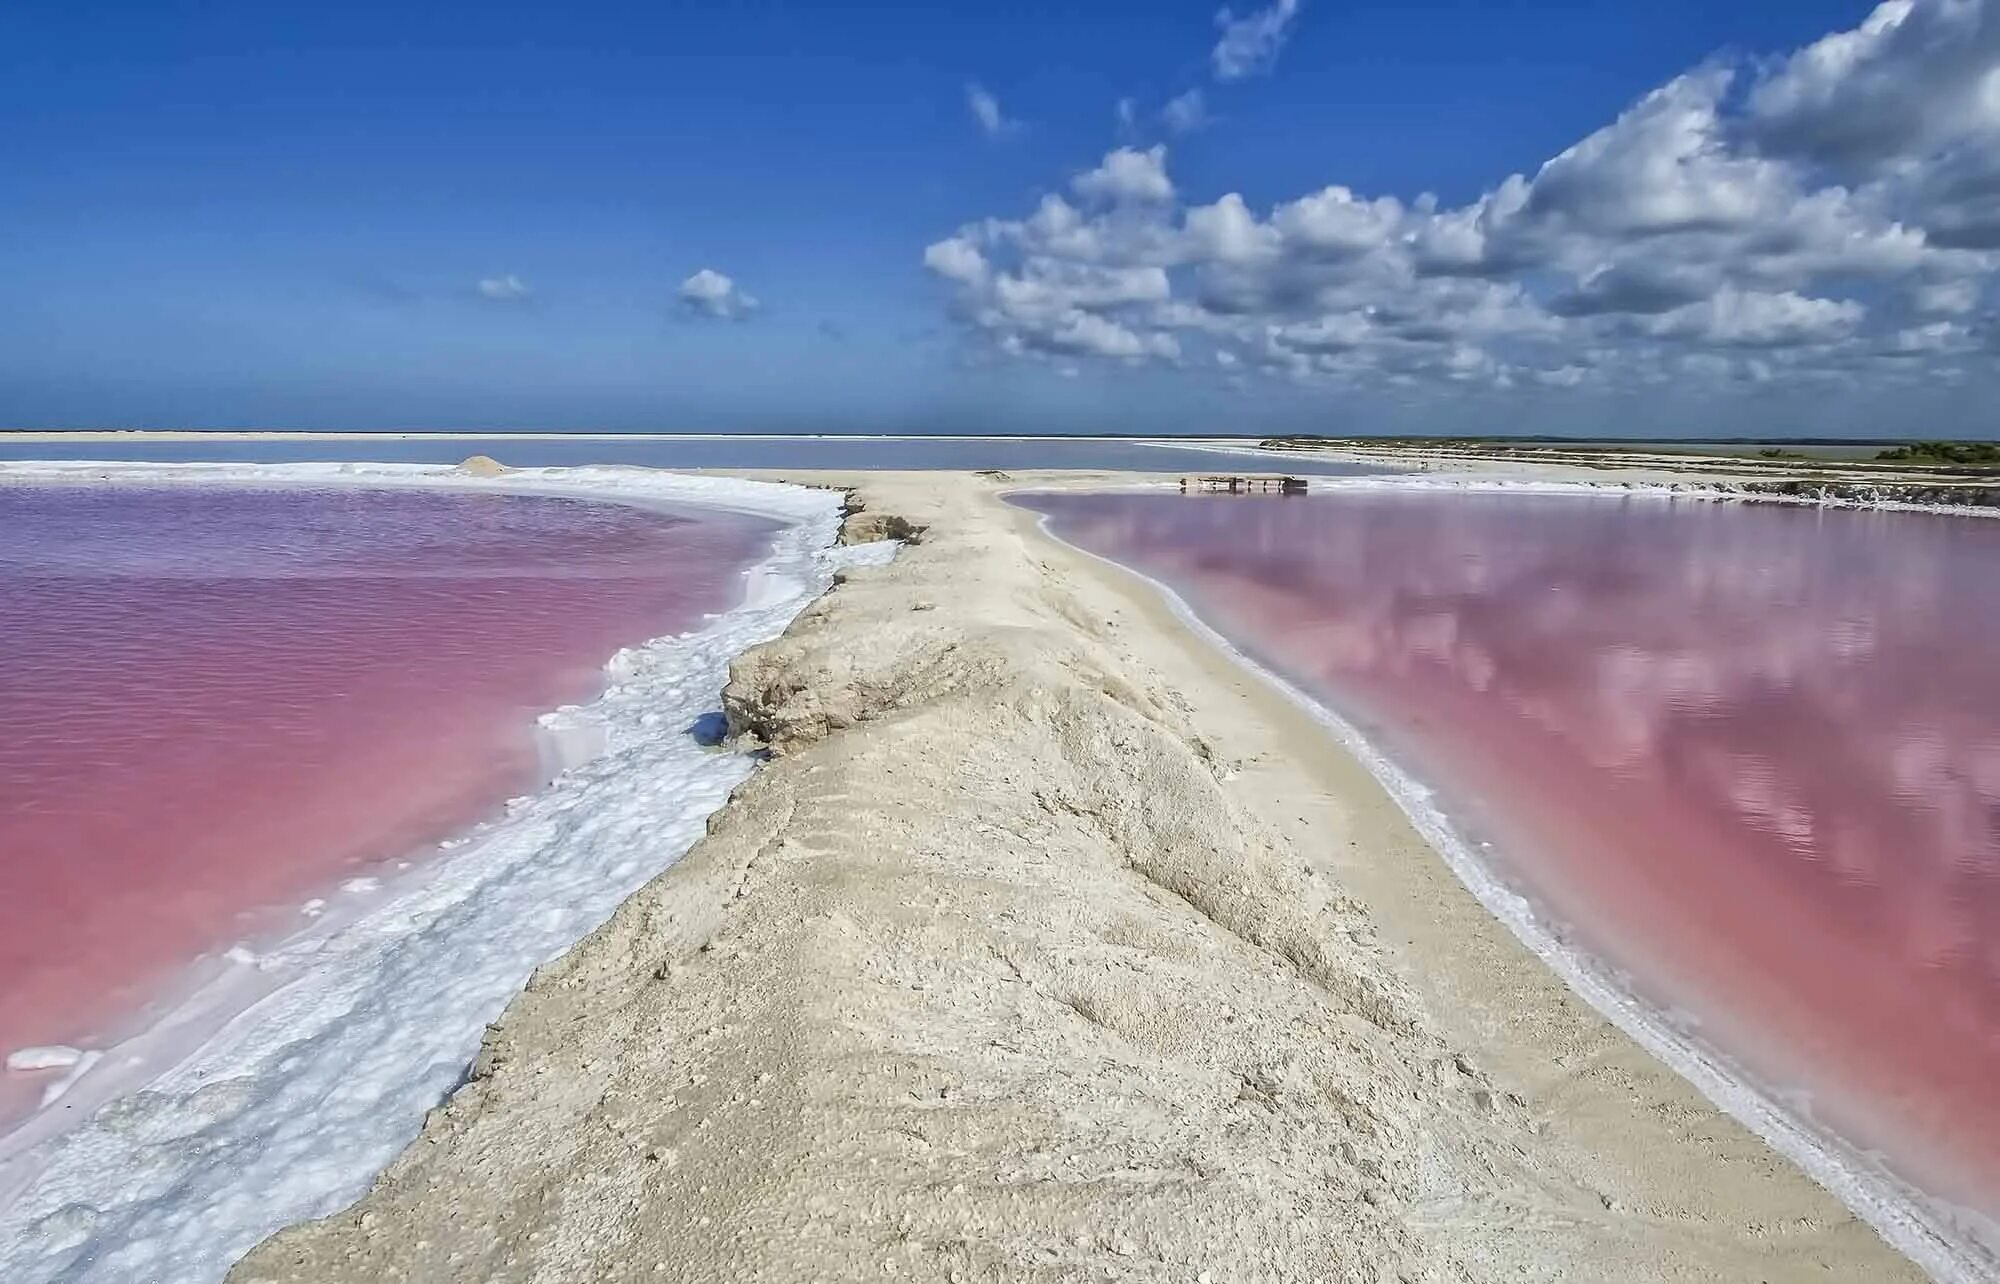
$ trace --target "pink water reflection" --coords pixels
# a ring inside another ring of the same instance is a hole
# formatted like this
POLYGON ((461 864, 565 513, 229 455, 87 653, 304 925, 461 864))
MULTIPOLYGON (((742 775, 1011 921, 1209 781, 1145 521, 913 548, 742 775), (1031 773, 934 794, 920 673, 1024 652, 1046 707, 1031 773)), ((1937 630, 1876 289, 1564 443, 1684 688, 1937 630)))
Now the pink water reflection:
MULTIPOLYGON (((249 937, 299 926, 299 905, 492 814, 506 797, 536 786, 542 773, 531 721, 538 712, 595 694, 605 660, 620 647, 688 627, 738 601, 742 569, 768 547, 775 527, 757 518, 699 510, 668 513, 550 498, 395 491, 0 486, 0 635, 6 646, 0 692, 0 1053, 27 1045, 88 1042, 141 1023, 185 963, 249 937)), ((0 1123, 30 1107, 47 1077, 0 1073, 0 1123)))
POLYGON ((1361 724, 1444 793, 1461 820, 1493 843, 1504 876, 1569 927, 1584 946, 1632 973, 1646 997, 1697 1022, 1705 1038, 1771 1083, 1810 1094, 1812 1114, 1935 1192, 1991 1216, 2000 1214, 2000 533, 1995 520, 1599 497, 1361 491, 1294 501, 1062 495, 1033 498, 1063 537, 1171 583, 1205 619, 1253 655, 1361 724))

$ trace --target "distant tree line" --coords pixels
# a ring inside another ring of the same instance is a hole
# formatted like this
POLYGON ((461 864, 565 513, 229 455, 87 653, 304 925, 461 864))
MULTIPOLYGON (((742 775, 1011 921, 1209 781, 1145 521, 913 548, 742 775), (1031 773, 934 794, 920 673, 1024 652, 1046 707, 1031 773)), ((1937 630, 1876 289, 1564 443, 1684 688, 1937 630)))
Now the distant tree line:
POLYGON ((1877 461, 1949 464, 1961 466, 2000 467, 2000 442, 1934 441, 1918 441, 1878 452, 1877 461))

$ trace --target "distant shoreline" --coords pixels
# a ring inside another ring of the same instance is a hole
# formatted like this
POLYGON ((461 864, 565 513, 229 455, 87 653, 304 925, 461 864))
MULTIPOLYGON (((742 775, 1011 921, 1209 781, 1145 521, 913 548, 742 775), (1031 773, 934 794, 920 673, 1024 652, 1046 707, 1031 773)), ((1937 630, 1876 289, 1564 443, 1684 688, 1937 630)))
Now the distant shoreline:
POLYGON ((1258 444, 1268 439, 1263 434, 1184 436, 1160 434, 1089 434, 819 433, 592 431, 534 430, 256 430, 234 429, 0 429, 0 443, 76 441, 116 442, 142 440, 169 441, 332 441, 478 441, 501 440, 544 441, 729 441, 746 439, 812 441, 1077 441, 1193 445, 1205 443, 1258 444))
MULTIPOLYGON (((1751 437, 1700 436, 1615 438, 1602 435, 1409 435, 1405 434, 1324 436, 1261 432, 1229 433, 1071 433, 831 432, 819 433, 735 431, 484 429, 20 428, 0 428, 0 442, 59 440, 110 441, 144 438, 165 441, 204 440, 280 441, 293 440, 730 440, 748 438, 780 440, 853 440, 1080 441, 1259 444, 1284 449, 1351 446, 1364 449, 1419 450, 1464 447, 1641 451, 1649 447, 1699 457, 1705 447, 1725 448, 1712 453, 1728 458, 1734 451, 1765 447, 1820 449, 1838 451, 1896 447, 1921 439, 1913 436, 1832 437, 1793 436, 1751 437)), ((1972 437, 1965 440, 1996 440, 2000 437, 1972 437)))

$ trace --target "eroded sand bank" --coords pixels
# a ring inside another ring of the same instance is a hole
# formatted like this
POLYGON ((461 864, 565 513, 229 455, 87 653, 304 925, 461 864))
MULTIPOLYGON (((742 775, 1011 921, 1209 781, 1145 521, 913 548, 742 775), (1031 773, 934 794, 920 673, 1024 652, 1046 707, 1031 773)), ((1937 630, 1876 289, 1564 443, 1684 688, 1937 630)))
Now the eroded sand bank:
POLYGON ((692 853, 537 979, 491 1031, 474 1075, 362 1203, 265 1243, 231 1277, 237 1281, 958 1280, 1893 1280, 1917 1278, 1871 1231, 1581 1004, 1478 908, 1374 784, 1307 716, 1183 630, 1149 587, 1043 538, 992 478, 875 474, 853 479, 873 534, 891 514, 927 528, 892 566, 853 573, 778 640, 738 661, 727 697, 733 727, 774 750, 692 853))

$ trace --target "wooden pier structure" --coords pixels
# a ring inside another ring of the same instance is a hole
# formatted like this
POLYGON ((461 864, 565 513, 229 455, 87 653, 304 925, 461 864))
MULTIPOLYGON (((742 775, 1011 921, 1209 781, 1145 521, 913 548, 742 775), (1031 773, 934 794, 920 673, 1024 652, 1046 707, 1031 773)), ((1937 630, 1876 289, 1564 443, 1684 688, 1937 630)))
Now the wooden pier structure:
POLYGON ((1183 494, 1205 493, 1303 495, 1309 490, 1305 478, 1286 475, 1266 474, 1247 475, 1183 475, 1180 480, 1180 489, 1183 494))

